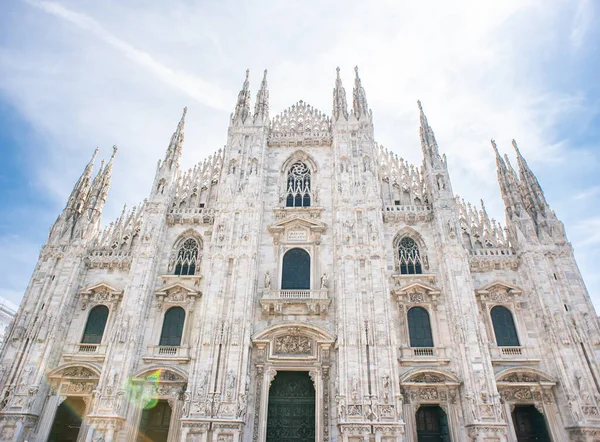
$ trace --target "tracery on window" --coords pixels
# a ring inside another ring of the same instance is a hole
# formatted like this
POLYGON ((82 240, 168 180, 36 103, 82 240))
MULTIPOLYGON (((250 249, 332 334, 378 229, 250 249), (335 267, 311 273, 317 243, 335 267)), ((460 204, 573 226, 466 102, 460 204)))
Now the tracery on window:
POLYGON ((178 252, 175 263, 175 275, 195 275, 199 249, 198 242, 192 238, 185 240, 178 252))
POLYGON ((295 162, 290 168, 288 173, 286 189, 286 207, 309 207, 311 204, 311 171, 303 162, 295 162))
POLYGON ((398 254, 400 273, 403 274, 422 274, 422 261, 419 249, 415 241, 409 237, 405 237, 400 240, 398 247, 398 254))

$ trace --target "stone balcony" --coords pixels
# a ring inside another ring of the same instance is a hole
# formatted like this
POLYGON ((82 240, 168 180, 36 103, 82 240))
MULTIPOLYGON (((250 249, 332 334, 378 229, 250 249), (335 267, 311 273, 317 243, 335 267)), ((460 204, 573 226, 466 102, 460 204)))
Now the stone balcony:
POLYGON ((146 362, 168 362, 172 363, 185 364, 190 361, 190 354, 189 347, 185 346, 148 346, 147 355, 141 358, 146 362))
POLYGON ((331 302, 329 298, 327 289, 318 289, 316 290, 265 290, 260 301, 263 313, 268 314, 297 315, 320 315, 326 313, 331 302))
POLYGON ((74 360, 75 361, 90 361, 103 362, 106 354, 107 345, 87 343, 80 343, 76 344, 72 344, 68 345, 65 353, 63 353, 63 358, 68 361, 74 360))
POLYGON ((498 365, 511 365, 516 363, 523 364, 528 364, 535 365, 540 362, 540 358, 530 347, 516 346, 503 346, 499 347, 494 345, 489 347, 491 359, 492 363, 498 365))
POLYGON ((399 363, 402 365, 414 365, 418 364, 437 365, 447 365, 450 361, 446 356, 446 349, 443 347, 400 347, 400 352, 399 363))

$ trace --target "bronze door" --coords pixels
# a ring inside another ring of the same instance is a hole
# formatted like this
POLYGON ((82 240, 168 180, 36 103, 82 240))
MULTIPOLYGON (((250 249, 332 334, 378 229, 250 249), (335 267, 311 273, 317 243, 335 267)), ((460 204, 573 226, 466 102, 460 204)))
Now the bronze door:
POLYGON ((159 400, 154 406, 143 410, 139 427, 138 442, 167 442, 168 436, 172 410, 167 401, 163 400, 159 400))
POLYGON ((548 434, 544 417, 534 406, 529 405, 527 406, 516 406, 513 412, 513 421, 518 442, 551 442, 548 434))
POLYGON ((278 372, 270 388, 267 421, 267 431, 266 442, 315 442, 315 391, 312 381, 307 372, 278 372))

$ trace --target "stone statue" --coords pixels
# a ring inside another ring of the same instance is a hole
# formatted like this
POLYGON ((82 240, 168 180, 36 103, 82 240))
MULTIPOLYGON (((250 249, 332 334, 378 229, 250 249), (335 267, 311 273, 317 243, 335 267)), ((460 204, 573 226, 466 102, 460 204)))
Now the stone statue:
POLYGON ((320 287, 321 289, 325 289, 328 288, 328 277, 327 273, 323 273, 323 274, 321 277, 321 282, 320 287))
POLYGON ((271 287, 271 276, 269 271, 268 270, 265 274, 264 279, 264 288, 266 289, 270 289, 271 287))

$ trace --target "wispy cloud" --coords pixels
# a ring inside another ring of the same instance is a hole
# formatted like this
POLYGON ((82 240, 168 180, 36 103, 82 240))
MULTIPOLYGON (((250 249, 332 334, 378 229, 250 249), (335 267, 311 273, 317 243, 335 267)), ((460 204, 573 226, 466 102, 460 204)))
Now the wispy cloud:
POLYGON ((48 13, 67 21, 80 28, 93 34, 116 49, 173 88, 182 91, 200 103, 221 110, 229 110, 229 105, 224 98, 225 95, 216 84, 211 83, 182 71, 177 71, 159 62, 150 54, 134 47, 130 44, 107 31, 103 26, 91 17, 83 13, 71 10, 58 3, 44 1, 24 0, 30 5, 39 8, 48 13))
POLYGON ((600 194, 600 186, 593 186, 581 192, 576 194, 574 197, 575 200, 587 200, 591 198, 595 197, 600 194))

